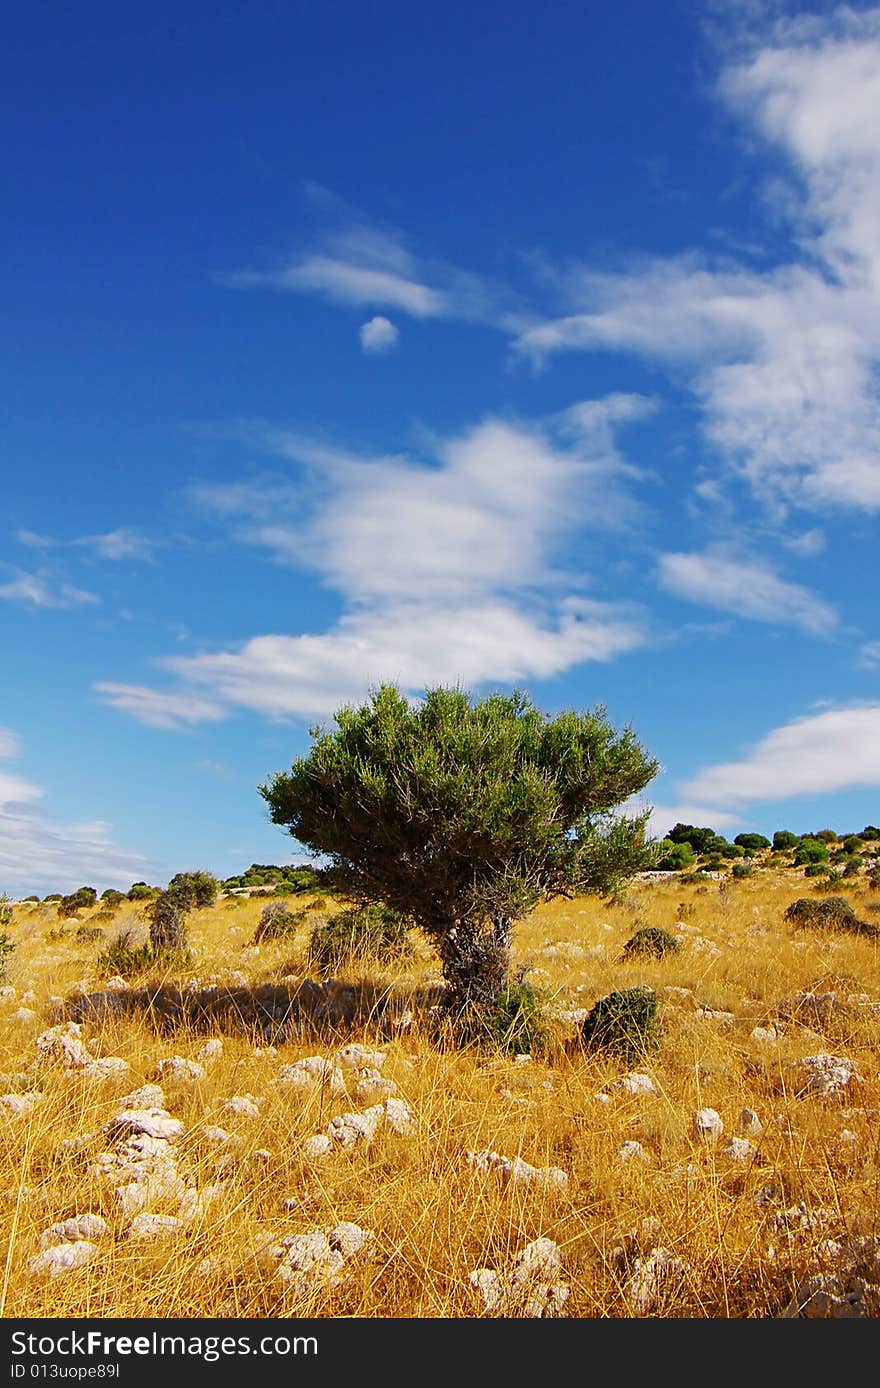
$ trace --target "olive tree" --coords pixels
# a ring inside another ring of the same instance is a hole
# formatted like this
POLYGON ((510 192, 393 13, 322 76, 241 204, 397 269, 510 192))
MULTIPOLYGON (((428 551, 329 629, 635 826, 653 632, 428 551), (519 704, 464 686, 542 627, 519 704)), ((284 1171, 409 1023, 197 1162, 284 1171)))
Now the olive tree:
POLYGON ((311 751, 259 788, 273 819, 315 855, 327 856, 330 884, 357 902, 382 901, 417 924, 434 942, 442 962, 449 1006, 454 1010, 493 1003, 508 981, 512 927, 543 898, 614 890, 654 857, 645 837, 647 813, 631 817, 611 812, 648 783, 658 768, 629 729, 616 733, 601 706, 590 712, 567 711, 552 719, 541 713, 524 693, 496 694, 475 703, 460 687, 430 689, 421 702, 412 705, 394 684, 383 684, 372 690, 365 704, 340 708, 332 730, 313 728, 311 751))

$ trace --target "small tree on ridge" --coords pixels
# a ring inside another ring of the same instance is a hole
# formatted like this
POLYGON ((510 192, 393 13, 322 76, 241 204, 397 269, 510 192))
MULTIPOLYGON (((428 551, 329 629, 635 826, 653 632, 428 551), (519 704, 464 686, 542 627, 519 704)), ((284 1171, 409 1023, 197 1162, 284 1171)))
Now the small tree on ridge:
POLYGON ((564 712, 551 721, 524 694, 494 695, 475 703, 459 688, 433 688, 413 707, 395 685, 384 684, 373 690, 367 703, 338 710, 333 731, 314 729, 312 751, 260 788, 273 819, 309 850, 329 857, 331 884, 358 902, 382 901, 413 921, 433 940, 441 958, 450 1008, 456 1011, 493 1004, 508 980, 512 926, 545 897, 614 889, 654 857, 645 842, 646 814, 630 818, 609 813, 625 799, 643 789, 658 769, 629 729, 616 734, 601 707, 590 713, 564 712))

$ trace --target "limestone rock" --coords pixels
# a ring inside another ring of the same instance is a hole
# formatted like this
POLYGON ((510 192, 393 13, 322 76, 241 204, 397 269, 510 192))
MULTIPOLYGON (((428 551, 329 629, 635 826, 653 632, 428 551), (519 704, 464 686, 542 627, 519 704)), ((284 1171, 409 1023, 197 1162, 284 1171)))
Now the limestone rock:
POLYGON ((182 1083, 197 1083, 206 1078, 206 1071, 204 1065, 177 1055, 159 1060, 155 1069, 155 1079, 160 1080, 166 1077, 172 1080, 182 1083))
POLYGON ((183 1228, 183 1222, 180 1218, 173 1216, 144 1211, 137 1215, 132 1221, 128 1231, 129 1237, 133 1239, 150 1239, 160 1237, 166 1237, 180 1232, 183 1228))
POLYGON ((98 1251, 97 1245, 86 1240, 77 1240, 70 1242, 65 1242, 53 1247, 49 1247, 30 1260, 29 1267, 31 1274, 37 1277, 54 1279, 87 1264, 98 1251))
POLYGON ((792 1090, 799 1097, 814 1097, 822 1099, 837 1099, 846 1097, 846 1092, 853 1081, 861 1079, 851 1060, 824 1053, 820 1053, 790 1063, 787 1069, 792 1090))
POLYGON ((671 1298, 680 1293, 691 1275, 691 1271, 687 1264, 677 1258, 666 1248, 659 1246, 653 1249, 648 1257, 636 1260, 633 1274, 627 1286, 628 1299, 635 1315, 647 1315, 661 1311, 671 1298))
POLYGON ((44 1251, 64 1243, 87 1242, 93 1243, 107 1234, 108 1225, 102 1216, 91 1212, 72 1217, 51 1226, 40 1235, 40 1249, 44 1251))
POLYGON ((713 1143, 719 1139, 724 1130, 723 1121, 715 1109, 707 1107, 699 1110, 693 1116, 693 1129, 696 1137, 704 1142, 713 1143))

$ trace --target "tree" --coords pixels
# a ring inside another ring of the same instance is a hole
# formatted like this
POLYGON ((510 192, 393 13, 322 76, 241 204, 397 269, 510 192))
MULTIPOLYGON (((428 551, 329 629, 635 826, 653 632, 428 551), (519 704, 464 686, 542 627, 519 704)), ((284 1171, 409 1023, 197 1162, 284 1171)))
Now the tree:
POLYGON ((667 837, 659 845, 660 858, 653 864, 656 871, 686 871, 693 867, 696 860, 687 841, 677 843, 667 837))
POLYGON ((772 846, 774 851, 784 851, 795 847, 799 841, 798 836, 789 830, 779 830, 774 833, 773 837, 772 846))
POLYGON ((806 836, 798 842, 793 861, 793 866, 801 866, 811 864, 828 863, 830 856, 829 850, 826 843, 815 837, 806 836))
POLYGON ((360 903, 382 901, 421 927, 439 950, 451 1010, 492 1005, 508 979, 512 926, 545 897, 613 889, 651 860, 654 851, 644 842, 647 813, 630 818, 609 813, 623 800, 642 789, 657 771, 657 762, 645 753, 629 728, 617 735, 601 707, 590 713, 565 712, 551 721, 521 692, 494 695, 475 703, 460 687, 429 689, 422 703, 413 707, 393 683, 375 688, 366 703, 338 710, 334 730, 312 729, 312 751, 260 788, 274 823, 284 826, 306 848, 329 859, 328 884, 360 903))
POLYGON ((733 841, 734 844, 742 847, 748 855, 764 849, 768 849, 771 847, 770 840, 764 836, 757 833, 742 833, 737 835, 733 841))
POLYGON ((714 829, 707 827, 699 827, 679 822, 668 831, 666 838, 675 843, 685 843, 689 845, 693 853, 697 855, 703 855, 711 851, 714 844, 719 838, 714 829))

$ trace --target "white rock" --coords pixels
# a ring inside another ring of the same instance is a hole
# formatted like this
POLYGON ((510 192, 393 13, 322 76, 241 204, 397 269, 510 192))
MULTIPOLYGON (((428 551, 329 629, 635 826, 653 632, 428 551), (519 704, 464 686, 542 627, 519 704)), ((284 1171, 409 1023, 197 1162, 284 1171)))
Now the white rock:
POLYGON ((48 1029, 40 1034, 36 1040, 37 1049, 47 1060, 60 1061, 66 1069, 80 1069, 92 1063, 93 1059, 81 1039, 81 1029, 78 1023, 67 1022, 48 1029))
POLYGON ((15 986, 7 985, 0 988, 0 1002, 6 1003, 10 1003, 15 1000, 17 996, 15 986))
POLYGON ((23 1026, 32 1024, 38 1021, 38 1014, 33 1010, 26 1007, 19 1007, 12 1015, 12 1020, 17 1024, 23 1026))
POLYGON ((197 1054, 199 1062, 206 1063, 206 1064, 218 1059, 223 1056, 223 1041, 217 1037, 209 1040, 202 1046, 197 1054))
POLYGON ((148 1083, 136 1089, 119 1100, 118 1107, 120 1112, 136 1109, 162 1109, 166 1107, 165 1098, 162 1088, 157 1084, 148 1083))
POLYGON ((547 1238, 539 1238, 528 1245, 516 1256, 512 1276, 515 1281, 521 1283, 531 1278, 547 1282, 555 1281, 560 1274, 562 1265, 560 1249, 555 1242, 547 1238))
POLYGON ((53 1247, 47 1248, 30 1260, 29 1267, 32 1276, 55 1278, 85 1265, 94 1257, 98 1250, 95 1244, 85 1240, 79 1240, 71 1242, 65 1242, 53 1247))
POLYGON ((756 1157, 758 1148, 746 1138, 736 1136, 732 1136, 727 1144, 722 1150, 722 1154, 739 1163, 748 1163, 756 1157))
POLYGON ((412 1110, 406 1102, 397 1098, 388 1098, 384 1105, 384 1114, 387 1127, 398 1136, 410 1136, 415 1130, 415 1116, 412 1110))
POLYGON ((206 1078, 206 1068, 200 1063, 178 1056, 172 1056, 161 1060, 156 1064, 155 1077, 160 1080, 165 1077, 182 1083, 196 1083, 206 1078))
POLYGON ((724 1124, 716 1110, 707 1107, 699 1110, 693 1116, 693 1129, 695 1136, 703 1141, 711 1143, 716 1142, 724 1132, 724 1124))
POLYGON ((330 1248, 339 1253, 346 1259, 367 1251, 375 1241, 375 1235, 372 1231, 367 1230, 352 1222, 344 1221, 326 1230, 326 1235, 330 1248))
POLYGON ((358 1113, 352 1112, 341 1114, 331 1120, 326 1131, 331 1140, 344 1148, 351 1148, 360 1142, 367 1143, 372 1141, 385 1117, 385 1106, 377 1105, 358 1113))
POLYGON ((753 1110, 744 1108, 741 1112, 737 1121, 736 1130, 740 1135, 750 1137, 760 1137, 763 1132, 763 1125, 758 1114, 753 1110))
POLYGON ((397 1092, 397 1086, 394 1081, 382 1077, 377 1069, 365 1069, 356 1072, 358 1077, 354 1093, 356 1098, 363 1103, 372 1098, 394 1096, 397 1092))
POLYGON ((0 1106, 13 1116, 19 1116, 29 1113, 40 1103, 44 1101, 45 1096, 39 1092, 29 1092, 24 1094, 12 1093, 0 1095, 0 1106))
POLYGON ((63 1243, 86 1242, 94 1242, 108 1234, 108 1225, 101 1215, 89 1212, 52 1225, 40 1235, 40 1249, 44 1250, 58 1246, 63 1243))
POLYGON ((652 1160, 650 1154, 638 1140, 629 1140, 624 1142, 618 1150, 618 1157, 622 1162, 627 1163, 637 1160, 643 1163, 648 1163, 652 1160))
POLYGON ((312 1160, 329 1155, 333 1150, 333 1140, 327 1134, 317 1134, 305 1140, 302 1148, 303 1154, 307 1159, 312 1160))
POLYGON ((222 1127, 216 1125, 212 1125, 205 1128, 201 1134, 202 1140, 212 1145, 219 1146, 229 1143, 232 1139, 230 1133, 222 1127))
POLYGON ((130 1068, 129 1063, 120 1057, 105 1057, 92 1060, 82 1068, 82 1075, 97 1080, 121 1080, 129 1074, 130 1068))
POLYGON ((851 1060, 828 1054, 821 1053, 790 1063, 787 1068, 793 1090, 798 1097, 838 1098, 843 1096, 852 1081, 860 1079, 851 1060))
POLYGON ((384 1052, 371 1050, 357 1043, 349 1043, 338 1051, 335 1058, 338 1065, 346 1069, 360 1070, 365 1069, 372 1069, 379 1070, 383 1067, 387 1057, 384 1052))
POLYGON ((109 978, 103 986, 105 991, 122 993, 131 991, 131 985, 119 975, 109 978))
POLYGON ((179 1217, 149 1212, 142 1212, 133 1219, 128 1231, 129 1237, 135 1239, 147 1239, 172 1235, 180 1232, 183 1227, 183 1222, 179 1217))
POLYGON ((492 1171, 499 1175, 503 1181, 516 1185, 534 1185, 545 1188, 564 1188, 568 1183, 568 1175, 563 1170, 553 1167, 537 1168, 519 1157, 509 1158, 491 1150, 487 1149, 478 1152, 470 1151, 465 1153, 465 1161, 477 1170, 492 1171))
POLYGON ((143 1134, 148 1137, 165 1141, 178 1139, 184 1135, 185 1127, 181 1120, 172 1117, 163 1109, 126 1110, 116 1115, 104 1128, 104 1132, 112 1141, 134 1134, 143 1134))
POLYGON ((469 1281, 480 1296, 486 1309, 491 1312, 501 1311, 507 1303, 508 1293, 507 1283, 497 1271, 486 1268, 480 1268, 469 1273, 469 1281))
POLYGON ((630 1072, 613 1083, 611 1089, 615 1092, 623 1092, 632 1096, 647 1095, 656 1095, 660 1092, 650 1075, 640 1072, 630 1072))
POLYGON ((261 1101, 254 1096, 248 1093, 243 1095, 234 1095, 220 1101, 220 1106, 224 1111, 241 1118, 255 1119, 260 1117, 260 1109, 259 1105, 261 1101))
POLYGON ((679 1291, 686 1282, 690 1274, 690 1268, 664 1247, 655 1247, 647 1258, 636 1260, 633 1274, 627 1288, 628 1297, 633 1310, 637 1315, 647 1315, 657 1310, 665 1299, 679 1291))
POLYGON ((178 1208, 178 1213, 181 1220, 186 1223, 202 1220, 215 1200, 222 1194, 221 1184, 215 1183, 199 1188, 188 1189, 181 1197, 178 1208))
POLYGON ((275 1083, 281 1088, 288 1088, 308 1090, 319 1085, 325 1085, 331 1094, 341 1093, 346 1089, 342 1069, 320 1055, 304 1058, 280 1068, 275 1078, 275 1083))

